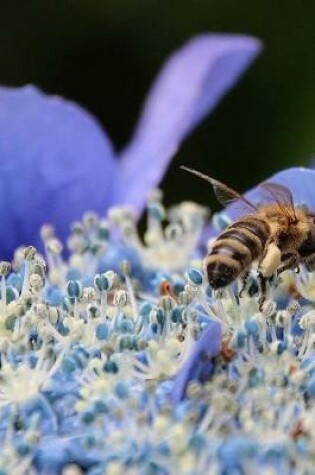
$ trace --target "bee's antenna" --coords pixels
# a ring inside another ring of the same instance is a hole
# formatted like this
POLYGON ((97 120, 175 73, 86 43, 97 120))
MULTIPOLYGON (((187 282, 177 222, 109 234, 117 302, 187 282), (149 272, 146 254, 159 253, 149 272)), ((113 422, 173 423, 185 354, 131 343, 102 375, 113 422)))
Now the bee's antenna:
POLYGON ((202 179, 206 180, 207 181, 213 185, 213 179, 206 175, 194 169, 192 169, 188 167, 181 165, 180 167, 181 169, 186 171, 197 176, 202 179))

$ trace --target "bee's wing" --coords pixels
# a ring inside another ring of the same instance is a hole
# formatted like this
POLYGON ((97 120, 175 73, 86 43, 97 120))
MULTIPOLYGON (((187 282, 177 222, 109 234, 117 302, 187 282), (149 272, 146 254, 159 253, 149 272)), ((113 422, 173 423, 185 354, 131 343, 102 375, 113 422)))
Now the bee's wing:
POLYGON ((257 207, 243 196, 236 191, 219 181, 197 171, 189 168, 185 166, 181 166, 180 168, 189 172, 209 182, 212 186, 216 197, 221 204, 225 206, 233 202, 239 202, 246 206, 246 207, 250 212, 257 211, 257 207))
POLYGON ((265 182, 260 185, 262 189, 268 193, 277 204, 282 212, 292 221, 297 221, 295 210, 293 198, 291 191, 286 187, 282 185, 276 183, 270 182, 265 182))

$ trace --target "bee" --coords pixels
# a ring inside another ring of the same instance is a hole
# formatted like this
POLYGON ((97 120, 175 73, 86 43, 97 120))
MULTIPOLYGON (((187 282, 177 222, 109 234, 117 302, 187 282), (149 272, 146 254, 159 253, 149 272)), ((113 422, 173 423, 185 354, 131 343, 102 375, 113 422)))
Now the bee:
POLYGON ((240 277, 243 283, 240 294, 244 291, 249 273, 253 263, 258 262, 258 273, 261 289, 260 308, 265 300, 266 286, 268 279, 289 269, 298 269, 300 264, 304 264, 307 268, 311 268, 315 262, 315 216, 305 207, 295 207, 291 191, 286 187, 276 183, 266 182, 259 185, 272 202, 257 207, 244 196, 219 181, 192 169, 182 166, 181 168, 209 182, 212 186, 215 194, 219 202, 224 205, 233 202, 243 203, 245 210, 245 214, 226 228, 216 239, 204 262, 209 284, 214 290, 226 287, 240 277))

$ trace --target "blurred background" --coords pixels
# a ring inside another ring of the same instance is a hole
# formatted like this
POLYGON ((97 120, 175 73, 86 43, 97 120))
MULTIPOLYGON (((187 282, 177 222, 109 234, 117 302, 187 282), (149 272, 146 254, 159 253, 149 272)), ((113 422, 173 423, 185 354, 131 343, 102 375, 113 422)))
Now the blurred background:
POLYGON ((315 2, 311 0, 279 2, 264 0, 173 0, 169 2, 158 0, 33 0, 1 2, 0 29, 0 83, 8 85, 36 84, 47 92, 61 94, 80 103, 97 116, 119 150, 129 138, 149 86, 166 56, 193 35, 203 32, 235 32, 255 35, 263 40, 266 49, 245 75, 234 90, 225 98, 217 109, 183 144, 163 182, 165 201, 169 204, 185 199, 192 199, 205 204, 213 204, 214 200, 208 185, 201 186, 198 180, 179 170, 179 165, 184 164, 197 168, 243 191, 280 169, 294 165, 308 165, 315 152, 315 30, 314 26, 315 2))

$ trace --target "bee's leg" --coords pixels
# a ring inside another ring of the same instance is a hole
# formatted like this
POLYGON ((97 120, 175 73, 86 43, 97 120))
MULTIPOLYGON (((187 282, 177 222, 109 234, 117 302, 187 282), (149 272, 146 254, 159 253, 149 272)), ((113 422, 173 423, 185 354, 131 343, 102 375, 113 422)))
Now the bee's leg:
POLYGON ((277 275, 279 275, 283 272, 290 269, 297 268, 299 273, 299 258, 298 253, 292 253, 285 255, 284 255, 282 259, 284 262, 277 270, 277 275))
POLYGON ((261 312, 264 303, 266 299, 266 294, 267 284, 268 278, 259 273, 258 276, 258 278, 260 286, 260 292, 261 294, 258 301, 259 305, 259 309, 261 312))
POLYGON ((241 298, 246 288, 250 271, 245 271, 241 277, 241 287, 239 293, 239 297, 241 298))
POLYGON ((312 255, 301 259, 302 261, 302 265, 303 263, 305 267, 308 272, 314 272, 315 270, 315 255, 314 254, 312 255))

